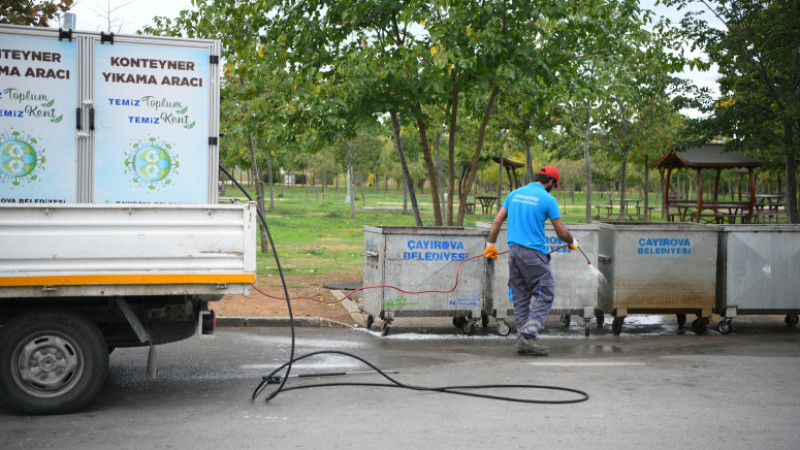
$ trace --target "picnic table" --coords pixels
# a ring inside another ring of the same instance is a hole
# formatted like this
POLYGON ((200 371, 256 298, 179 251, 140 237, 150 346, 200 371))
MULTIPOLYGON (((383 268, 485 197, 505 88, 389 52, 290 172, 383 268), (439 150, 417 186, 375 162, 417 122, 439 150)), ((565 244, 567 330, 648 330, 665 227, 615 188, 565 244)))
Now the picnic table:
MULTIPOLYGON (((699 217, 700 221, 720 223, 728 223, 732 224, 737 222, 744 223, 749 221, 750 202, 741 202, 703 201, 699 217)), ((693 201, 673 201, 669 203, 670 209, 668 213, 670 221, 675 221, 676 215, 680 222, 687 221, 697 221, 697 202, 693 201)))
POLYGON ((475 197, 481 205, 483 214, 491 214, 493 206, 497 199, 497 196, 477 196, 475 197))
POLYGON ((781 207, 786 206, 783 202, 784 194, 759 194, 755 195, 756 201, 755 206, 757 215, 756 220, 766 221, 771 224, 774 218, 776 224, 781 207))

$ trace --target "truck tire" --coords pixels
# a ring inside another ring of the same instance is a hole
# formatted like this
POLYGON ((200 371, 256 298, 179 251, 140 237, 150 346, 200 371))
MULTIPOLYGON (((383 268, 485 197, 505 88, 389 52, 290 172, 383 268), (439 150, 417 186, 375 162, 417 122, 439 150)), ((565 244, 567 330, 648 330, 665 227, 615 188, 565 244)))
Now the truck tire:
POLYGON ((25 312, 15 316, 0 329, 0 395, 12 409, 25 414, 62 414, 79 410, 93 400, 103 385, 108 373, 108 353, 106 341, 97 326, 85 317, 67 310, 42 310, 25 312))

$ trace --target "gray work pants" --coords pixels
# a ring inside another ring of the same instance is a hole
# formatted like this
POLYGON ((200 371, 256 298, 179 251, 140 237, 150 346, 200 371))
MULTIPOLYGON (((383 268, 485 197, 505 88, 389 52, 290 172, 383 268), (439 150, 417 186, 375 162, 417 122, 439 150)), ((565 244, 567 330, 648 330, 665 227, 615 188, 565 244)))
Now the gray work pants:
POLYGON ((535 337, 543 326, 550 312, 554 298, 554 292, 555 284, 550 264, 550 256, 522 246, 513 246, 510 251, 509 262, 509 286, 514 308, 515 319, 518 335, 528 338, 535 337))

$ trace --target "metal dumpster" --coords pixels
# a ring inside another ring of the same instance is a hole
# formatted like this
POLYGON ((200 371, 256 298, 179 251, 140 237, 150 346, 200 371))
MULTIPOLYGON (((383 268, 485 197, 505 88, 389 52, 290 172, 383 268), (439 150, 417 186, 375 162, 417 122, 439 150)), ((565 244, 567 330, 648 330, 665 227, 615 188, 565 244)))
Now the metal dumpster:
MULTIPOLYGON (((586 258, 579 252, 571 252, 562 246, 566 244, 558 238, 552 225, 548 223, 545 228, 548 248, 551 252, 551 264, 555 281, 555 295, 551 313, 561 315, 562 326, 568 327, 571 321, 570 314, 580 315, 584 322, 584 331, 587 337, 590 333, 589 323, 593 317, 597 319, 598 326, 602 326, 604 319, 602 311, 598 307, 598 292, 601 279, 596 268, 589 266, 586 257, 596 267, 598 251, 598 224, 565 224, 568 229, 579 242, 586 258)), ((493 316, 498 322, 498 334, 507 335, 510 329, 505 319, 514 313, 509 293, 508 280, 509 273, 508 264, 508 249, 506 232, 507 224, 503 223, 496 245, 500 254, 497 261, 487 262, 486 290, 483 313, 482 317, 493 316)), ((478 229, 491 230, 491 223, 482 222, 475 224, 478 229)))
POLYGON ((605 222, 599 224, 599 268, 607 281, 600 286, 599 308, 615 317, 611 327, 615 335, 621 332, 624 319, 629 313, 676 314, 680 326, 685 323, 687 313, 697 314, 697 319, 693 323, 693 330, 699 334, 705 331, 715 305, 716 288, 717 242, 717 229, 711 226, 688 223, 659 223, 605 222))
POLYGON ((725 318, 718 324, 719 331, 727 335, 732 329, 731 320, 739 314, 786 314, 785 321, 788 326, 797 326, 800 309, 800 234, 800 225, 719 225, 719 252, 716 307, 715 311, 725 318))
POLYGON ((484 268, 485 260, 483 253, 488 231, 458 227, 382 227, 364 226, 364 296, 361 309, 368 314, 368 329, 377 317, 383 319, 382 335, 388 334, 394 317, 453 317, 454 325, 461 327, 468 333, 474 330, 476 321, 480 316, 483 299, 484 268))

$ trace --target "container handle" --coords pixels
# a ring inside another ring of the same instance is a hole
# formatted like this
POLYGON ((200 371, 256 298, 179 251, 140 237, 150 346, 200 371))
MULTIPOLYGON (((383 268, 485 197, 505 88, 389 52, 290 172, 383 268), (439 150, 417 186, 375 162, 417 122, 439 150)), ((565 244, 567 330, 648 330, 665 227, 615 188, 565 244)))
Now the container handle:
POLYGON ((379 253, 378 252, 366 251, 362 255, 368 258, 377 259, 379 255, 379 253))
POLYGON ((600 263, 609 264, 611 261, 611 256, 602 254, 598 254, 598 260, 600 263))

